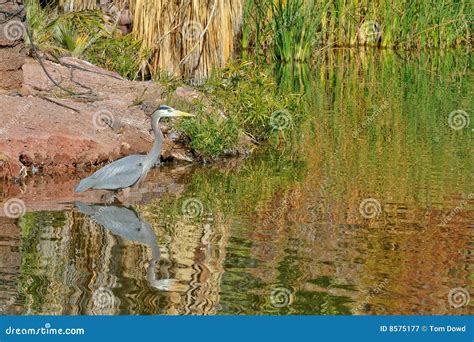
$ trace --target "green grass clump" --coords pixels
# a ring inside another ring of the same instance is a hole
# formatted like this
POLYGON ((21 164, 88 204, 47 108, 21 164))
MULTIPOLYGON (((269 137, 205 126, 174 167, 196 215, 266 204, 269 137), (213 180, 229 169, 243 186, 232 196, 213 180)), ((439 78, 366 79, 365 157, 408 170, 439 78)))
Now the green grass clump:
POLYGON ((184 120, 180 122, 179 127, 182 130, 190 137, 190 146, 196 151, 205 159, 209 158, 213 158, 226 153, 231 153, 238 147, 240 134, 241 131, 236 121, 232 118, 218 120, 214 115, 200 115, 194 120, 184 120))
POLYGON ((252 137, 257 141, 265 140, 275 133, 276 125, 273 121, 275 115, 281 112, 288 112, 288 118, 291 123, 285 129, 293 127, 299 120, 301 116, 299 108, 301 94, 281 93, 271 71, 248 61, 231 65, 215 74, 203 88, 203 91, 217 99, 219 106, 236 119, 246 134, 252 137))
MULTIPOLYGON (((49 55, 58 56, 64 56, 83 57, 86 50, 90 46, 98 39, 112 35, 110 31, 106 28, 108 24, 99 11, 83 11, 60 14, 58 10, 52 6, 42 8, 38 0, 28 0, 26 3, 26 12, 28 28, 33 38, 33 42, 36 48, 49 55)), ((26 34, 25 39, 27 45, 31 46, 30 36, 26 34)))
MULTIPOLYGON (((121 35, 116 28, 114 23, 107 21, 100 11, 92 10, 65 13, 61 13, 59 9, 53 5, 42 8, 38 0, 27 0, 26 5, 28 28, 32 36, 35 47, 49 57, 57 58, 65 56, 70 56, 82 59, 86 59, 99 66, 118 73, 123 76, 132 79, 136 79, 142 71, 146 70, 149 53, 142 48, 142 43, 131 35, 121 35)), ((30 38, 27 34, 25 40, 28 46, 32 46, 30 38)))
MULTIPOLYGON (((253 63, 243 62, 233 64, 222 70, 218 71, 203 85, 199 89, 211 103, 212 108, 218 108, 228 117, 224 117, 215 110, 210 112, 204 109, 196 111, 199 117, 195 120, 183 120, 178 127, 190 137, 192 146, 202 157, 216 157, 231 151, 241 151, 242 145, 251 142, 255 144, 262 144, 266 142, 289 143, 292 135, 303 121, 304 117, 301 107, 301 94, 295 94, 288 92, 280 92, 271 70, 266 69, 253 63)), ((202 107, 209 108, 208 104, 202 107)))
POLYGON ((141 42, 130 35, 118 36, 111 38, 109 37, 97 40, 86 52, 87 59, 92 63, 106 69, 118 72, 122 76, 134 80, 139 76, 140 71, 146 62, 148 53, 143 50, 141 42))

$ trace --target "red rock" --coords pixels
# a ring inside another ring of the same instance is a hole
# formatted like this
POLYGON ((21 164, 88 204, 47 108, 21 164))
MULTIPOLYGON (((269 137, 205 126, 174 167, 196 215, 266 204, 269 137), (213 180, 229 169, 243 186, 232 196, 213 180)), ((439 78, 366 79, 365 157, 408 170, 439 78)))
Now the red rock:
MULTIPOLYGON (((84 96, 72 96, 58 89, 47 77, 37 61, 28 58, 23 68, 23 90, 24 96, 0 94, 0 177, 14 178, 18 176, 22 167, 38 169, 41 173, 52 174, 89 169, 133 153, 146 153, 150 148, 154 138, 150 133, 150 124, 148 116, 142 111, 144 92, 152 101, 154 106, 162 102, 161 98, 163 90, 159 84, 152 82, 136 82, 123 79, 116 74, 102 69, 80 60, 69 58, 64 62, 88 71, 73 69, 74 82, 70 81, 71 70, 67 67, 47 61, 45 65, 51 76, 65 88, 78 93, 88 93, 84 96), (104 120, 112 123, 109 125, 104 124, 104 120), (93 91, 88 92, 87 87, 93 91)), ((176 159, 190 160, 189 149, 183 149, 183 145, 165 138, 163 155, 172 156, 176 159), (171 153, 175 147, 182 153, 171 153)), ((195 96, 189 96, 190 103, 195 96)))

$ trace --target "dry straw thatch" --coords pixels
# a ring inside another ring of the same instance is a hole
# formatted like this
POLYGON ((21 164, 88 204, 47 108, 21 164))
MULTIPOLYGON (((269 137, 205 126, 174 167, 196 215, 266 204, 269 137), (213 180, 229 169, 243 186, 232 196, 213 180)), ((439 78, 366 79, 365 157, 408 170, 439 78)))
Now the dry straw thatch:
POLYGON ((206 78, 213 68, 223 66, 235 52, 235 42, 241 31, 243 4, 244 0, 99 0, 61 0, 59 5, 68 10, 78 10, 98 8, 106 6, 114 6, 120 11, 126 8, 130 9, 133 17, 133 34, 143 41, 144 48, 148 49, 151 53, 150 66, 151 73, 155 76, 165 73, 174 76, 180 76, 198 82, 206 78))

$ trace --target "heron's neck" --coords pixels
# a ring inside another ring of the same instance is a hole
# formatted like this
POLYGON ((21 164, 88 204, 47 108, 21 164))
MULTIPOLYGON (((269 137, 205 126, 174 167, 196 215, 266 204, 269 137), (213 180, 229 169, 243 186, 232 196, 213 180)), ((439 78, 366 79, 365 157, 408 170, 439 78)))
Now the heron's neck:
POLYGON ((152 127, 155 137, 155 139, 152 148, 148 154, 147 155, 147 160, 151 163, 150 167, 154 165, 160 156, 162 147, 163 139, 163 135, 159 126, 159 120, 155 120, 157 121, 152 123, 152 127))

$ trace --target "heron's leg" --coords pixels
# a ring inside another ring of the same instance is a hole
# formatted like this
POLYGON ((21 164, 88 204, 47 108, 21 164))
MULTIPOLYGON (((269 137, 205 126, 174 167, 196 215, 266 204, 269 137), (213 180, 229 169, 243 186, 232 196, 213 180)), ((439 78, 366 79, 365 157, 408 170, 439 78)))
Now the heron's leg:
POLYGON ((105 203, 106 205, 110 205, 117 201, 118 201, 118 191, 114 191, 112 192, 108 192, 101 196, 101 201, 105 203))
POLYGON ((124 197, 125 198, 129 197, 130 195, 130 188, 126 188, 122 190, 122 194, 124 197))

